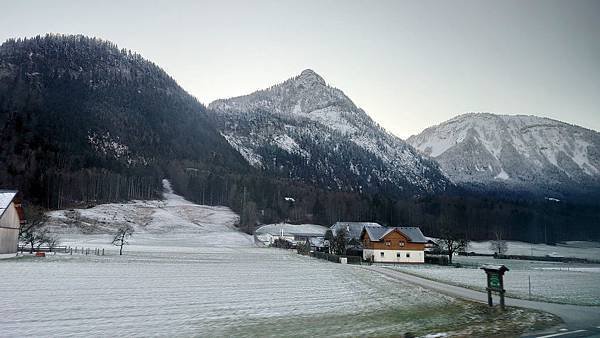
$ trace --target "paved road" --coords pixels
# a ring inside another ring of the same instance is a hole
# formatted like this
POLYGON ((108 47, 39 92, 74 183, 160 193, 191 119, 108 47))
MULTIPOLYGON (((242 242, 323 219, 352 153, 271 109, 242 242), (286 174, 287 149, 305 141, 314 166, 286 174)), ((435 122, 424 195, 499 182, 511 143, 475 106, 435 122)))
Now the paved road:
MULTIPOLYGON (((506 306, 514 306, 539 310, 551 313, 556 315, 563 319, 567 327, 568 332, 558 332, 556 337, 562 337, 569 338, 577 336, 578 333, 585 337, 590 335, 585 332, 599 334, 598 329, 600 326, 600 307, 596 306, 584 306, 560 304, 526 300, 511 298, 505 298, 506 306), (573 332, 578 330, 582 330, 571 335, 569 332, 573 332)), ((486 293, 438 282, 404 273, 394 269, 378 266, 370 266, 365 268, 374 271, 395 279, 405 282, 418 285, 445 294, 455 297, 484 303, 487 304, 487 295, 486 293)), ((494 295, 494 303, 499 304, 498 297, 494 295)))

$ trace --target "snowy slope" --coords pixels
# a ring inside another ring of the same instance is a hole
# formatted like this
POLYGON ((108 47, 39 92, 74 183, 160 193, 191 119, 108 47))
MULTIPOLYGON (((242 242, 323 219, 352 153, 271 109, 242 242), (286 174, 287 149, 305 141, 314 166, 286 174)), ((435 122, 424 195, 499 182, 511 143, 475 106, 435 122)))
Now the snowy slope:
POLYGON ((133 242, 143 243, 148 240, 155 242, 154 238, 159 238, 178 243, 194 243, 194 245, 215 246, 251 246, 253 242, 251 236, 239 232, 234 225, 240 217, 227 207, 198 205, 188 201, 173 192, 169 181, 163 179, 164 191, 164 200, 134 201, 127 203, 121 203, 101 204, 89 209, 82 209, 60 210, 50 212, 49 230, 60 235, 62 244, 73 245, 87 243, 96 247, 102 244, 110 243, 110 234, 114 233, 122 224, 130 224, 134 229, 133 242))
POLYGON ((546 118, 518 115, 497 115, 486 113, 472 113, 458 116, 439 125, 428 128, 418 135, 409 138, 408 142, 423 153, 436 159, 444 171, 455 183, 481 183, 500 182, 525 186, 554 186, 578 184, 589 182, 598 182, 600 175, 600 134, 594 131, 546 118))
POLYGON ((341 90, 328 86, 324 80, 312 70, 304 70, 301 74, 282 83, 241 97, 214 101, 208 108, 216 113, 221 133, 236 150, 252 165, 278 175, 319 184, 334 189, 355 191, 376 190, 383 186, 389 186, 401 191, 427 192, 445 190, 449 183, 434 162, 423 157, 413 148, 400 139, 388 133, 374 122, 363 110, 357 107, 341 90))

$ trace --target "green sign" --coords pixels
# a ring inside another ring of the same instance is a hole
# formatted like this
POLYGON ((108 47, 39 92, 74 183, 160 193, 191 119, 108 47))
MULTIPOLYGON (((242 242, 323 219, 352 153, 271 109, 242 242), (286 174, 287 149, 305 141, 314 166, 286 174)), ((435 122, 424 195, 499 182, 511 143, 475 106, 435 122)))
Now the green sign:
POLYGON ((500 277, 498 273, 490 273, 489 276, 489 284, 491 288, 501 289, 500 288, 500 277))

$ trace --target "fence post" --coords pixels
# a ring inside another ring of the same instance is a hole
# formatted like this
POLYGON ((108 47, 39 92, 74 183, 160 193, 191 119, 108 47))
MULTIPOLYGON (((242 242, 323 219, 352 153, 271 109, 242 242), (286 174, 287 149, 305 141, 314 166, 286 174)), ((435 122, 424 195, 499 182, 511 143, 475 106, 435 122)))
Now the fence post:
POLYGON ((102 250, 102 256, 104 256, 104 247, 102 250))

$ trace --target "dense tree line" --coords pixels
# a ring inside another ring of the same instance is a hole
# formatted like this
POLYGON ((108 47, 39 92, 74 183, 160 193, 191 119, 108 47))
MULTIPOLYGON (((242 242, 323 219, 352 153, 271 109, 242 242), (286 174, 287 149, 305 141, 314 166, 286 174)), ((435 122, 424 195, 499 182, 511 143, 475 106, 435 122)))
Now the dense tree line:
POLYGON ((209 172, 203 172, 180 166, 171 168, 169 175, 173 178, 175 189, 191 200, 205 204, 226 205, 241 214, 241 228, 251 233, 257 223, 272 223, 282 221, 294 223, 315 223, 329 226, 337 221, 370 221, 389 226, 419 226, 426 235, 437 237, 445 229, 450 229, 470 240, 492 239, 499 233, 506 239, 551 243, 559 241, 581 239, 600 239, 600 207, 596 204, 571 203, 526 199, 521 200, 494 196, 489 197, 473 192, 459 191, 443 195, 392 197, 387 195, 339 191, 320 188, 290 179, 276 179, 262 175, 241 175, 237 174, 220 176, 209 172), (293 202, 285 199, 291 197, 293 202))

